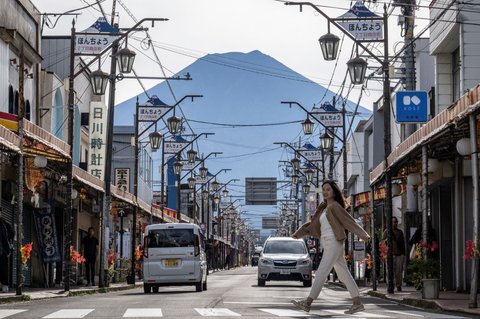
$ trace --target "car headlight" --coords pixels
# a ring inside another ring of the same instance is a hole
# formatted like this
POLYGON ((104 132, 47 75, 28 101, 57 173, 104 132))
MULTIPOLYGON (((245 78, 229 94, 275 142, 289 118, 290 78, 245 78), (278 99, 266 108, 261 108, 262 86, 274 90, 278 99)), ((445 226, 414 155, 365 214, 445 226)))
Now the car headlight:
POLYGON ((272 264, 273 262, 272 260, 265 258, 260 258, 260 263, 265 264, 272 264))
POLYGON ((311 259, 309 258, 305 259, 300 261, 300 265, 307 265, 311 263, 311 259))

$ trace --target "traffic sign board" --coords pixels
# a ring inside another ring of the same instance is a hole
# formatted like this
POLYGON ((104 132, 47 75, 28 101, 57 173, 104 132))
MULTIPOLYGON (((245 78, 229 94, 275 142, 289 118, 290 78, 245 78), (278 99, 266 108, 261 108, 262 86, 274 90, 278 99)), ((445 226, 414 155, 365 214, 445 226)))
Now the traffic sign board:
POLYGON ((311 115, 319 121, 326 127, 342 127, 343 125, 343 117, 341 112, 312 112, 311 115))
POLYGON ((428 95, 426 91, 400 91, 396 93, 396 109, 397 113, 396 120, 397 123, 422 123, 427 122, 428 118, 428 95))

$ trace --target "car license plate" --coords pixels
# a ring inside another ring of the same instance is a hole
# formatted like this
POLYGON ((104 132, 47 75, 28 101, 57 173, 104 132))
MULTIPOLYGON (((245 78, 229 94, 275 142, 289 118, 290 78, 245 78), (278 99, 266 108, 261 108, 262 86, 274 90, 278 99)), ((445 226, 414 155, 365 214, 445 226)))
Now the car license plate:
POLYGON ((179 263, 178 259, 168 259, 164 261, 165 267, 178 267, 179 263))
POLYGON ((280 274, 284 275, 288 275, 292 272, 291 271, 290 269, 281 269, 280 272, 280 274))

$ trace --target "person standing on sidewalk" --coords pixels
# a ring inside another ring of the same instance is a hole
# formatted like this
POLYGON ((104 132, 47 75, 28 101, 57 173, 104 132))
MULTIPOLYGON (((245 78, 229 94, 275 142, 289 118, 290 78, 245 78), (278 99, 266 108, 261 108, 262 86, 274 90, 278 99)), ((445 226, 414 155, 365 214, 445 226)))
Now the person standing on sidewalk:
POLYGON ((7 222, 3 220, 2 215, 2 210, 0 206, 0 283, 2 287, 2 292, 8 292, 9 266, 9 258, 13 250, 13 245, 14 233, 12 228, 7 222))
MULTIPOLYGON (((392 229, 393 237, 392 235, 393 249, 393 268, 395 284, 398 292, 402 291, 403 271, 405 259, 405 240, 404 235, 402 230, 398 229, 398 220, 394 215, 391 220, 392 224, 392 229)), ((386 230, 383 235, 383 240, 386 240, 387 236, 386 230)))
POLYGON ((343 196, 337 184, 332 181, 327 181, 322 184, 322 193, 324 200, 317 208, 311 221, 304 224, 291 236, 295 239, 309 235, 321 239, 322 247, 324 248, 323 255, 318 268, 315 274, 315 279, 307 299, 296 300, 292 300, 293 304, 306 312, 310 311, 313 300, 317 299, 333 266, 339 278, 346 286, 352 298, 353 304, 349 309, 345 311, 345 314, 352 314, 364 310, 364 307, 360 300, 359 289, 348 268, 344 256, 344 243, 346 236, 345 230, 352 232, 365 241, 369 240, 370 236, 359 226, 353 218, 346 210, 346 204, 343 196))
POLYGON ((85 258, 86 273, 87 279, 87 285, 85 286, 95 285, 94 276, 95 278, 95 265, 97 253, 97 248, 99 244, 98 239, 94 235, 94 230, 92 226, 88 230, 88 236, 84 237, 82 241, 83 250, 83 254, 85 258))

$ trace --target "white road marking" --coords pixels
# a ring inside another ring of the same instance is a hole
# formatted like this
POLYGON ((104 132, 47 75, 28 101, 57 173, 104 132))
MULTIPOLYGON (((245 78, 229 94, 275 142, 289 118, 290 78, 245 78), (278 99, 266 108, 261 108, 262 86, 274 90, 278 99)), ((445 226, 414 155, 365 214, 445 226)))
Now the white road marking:
POLYGON ((127 309, 123 316, 124 317, 163 317, 163 314, 161 308, 130 308, 128 309, 127 309))
POLYGON ((456 316, 438 313, 434 313, 419 311, 403 311, 405 312, 399 311, 395 311, 391 310, 387 312, 389 312, 401 314, 405 314, 409 316, 413 316, 426 318, 445 319, 458 319, 467 318, 469 317, 456 316))
POLYGON ((241 316, 241 315, 230 310, 226 308, 193 308, 202 316, 241 316))
POLYGON ((403 315, 407 317, 407 316, 411 316, 424 318, 424 315, 416 313, 412 311, 398 311, 388 310, 390 311, 385 311, 391 313, 403 315))
POLYGON ((89 314, 91 312, 95 310, 93 309, 64 309, 57 311, 48 315, 43 317, 44 318, 83 318, 89 314))
POLYGON ((312 315, 301 311, 294 310, 288 309, 274 309, 260 308, 262 309, 257 309, 280 317, 308 317, 312 315))
POLYGON ((243 304, 262 305, 292 305, 292 303, 288 302, 271 302, 267 301, 263 302, 250 302, 252 301, 238 302, 233 301, 231 302, 223 301, 224 304, 243 304))
POLYGON ((3 309, 1 310, 0 311, 0 318, 6 318, 13 315, 23 312, 27 311, 28 310, 14 309, 3 309))
MULTIPOLYGON (((351 317, 358 318, 393 318, 387 315, 382 315, 378 314, 366 313, 365 311, 361 311, 354 314, 349 314, 348 317, 351 318, 351 317)), ((336 315, 345 315, 344 312, 346 310, 324 310, 324 311, 335 314, 336 315)))

